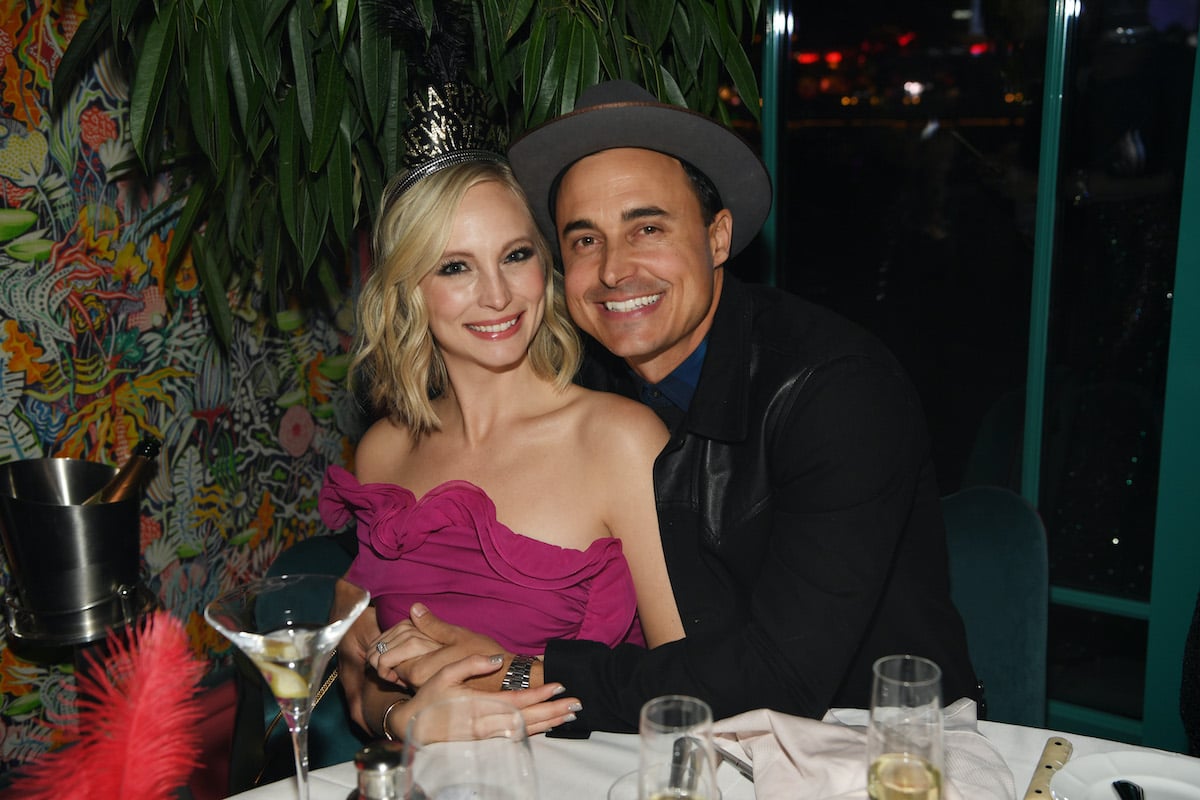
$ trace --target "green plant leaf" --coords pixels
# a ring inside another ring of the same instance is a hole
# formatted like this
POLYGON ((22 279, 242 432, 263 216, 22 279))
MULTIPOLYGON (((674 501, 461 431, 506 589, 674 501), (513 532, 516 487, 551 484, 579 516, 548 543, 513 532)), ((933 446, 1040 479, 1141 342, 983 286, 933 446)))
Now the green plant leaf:
POLYGON ((255 3, 238 3, 238 5, 245 5, 255 17, 259 20, 258 25, 265 31, 273 29, 283 15, 297 0, 266 0, 265 7, 255 3))
MULTIPOLYGON (((119 40, 124 33, 128 31, 138 9, 141 4, 141 0, 116 0, 112 4, 112 19, 114 39, 119 40)), ((89 9, 88 18, 97 12, 97 8, 93 6, 89 9)))
POLYGON ((557 113, 563 114, 573 110, 575 101, 582 88, 582 68, 584 45, 584 40, 587 36, 586 25, 580 17, 574 15, 570 22, 570 29, 569 43, 563 65, 563 79, 561 84, 557 113))
POLYGON ((164 16, 158 16, 151 22, 137 62, 130 102, 130 134, 135 150, 144 163, 147 150, 147 141, 153 127, 153 121, 174 56, 177 6, 171 2, 164 16))
POLYGON ((635 23, 634 29, 637 36, 649 50, 656 53, 660 51, 668 35, 675 4, 674 0, 640 0, 631 4, 632 18, 635 23))
POLYGON ((237 242, 243 229, 247 203, 250 193, 249 179, 250 171, 243 168, 235 159, 226 169, 223 184, 224 189, 222 193, 225 201, 225 218, 227 226, 227 240, 232 246, 237 242))
MULTIPOLYGON (((258 16, 259 9, 252 3, 233 3, 235 43, 231 42, 230 46, 235 48, 246 57, 252 67, 265 82, 272 81, 277 73, 269 67, 270 61, 265 53, 260 20, 258 16)), ((253 80, 253 76, 247 73, 246 78, 253 80)))
POLYGON ((223 38, 226 34, 218 30, 216 35, 211 37, 204 48, 204 74, 205 91, 210 109, 209 127, 211 142, 211 156, 216 174, 224 175, 228 170, 232 147, 231 139, 233 126, 229 93, 229 84, 226 78, 229 68, 225 58, 226 53, 223 44, 223 38))
POLYGON ((110 0, 98 0, 90 6, 87 16, 80 24, 62 57, 52 80, 52 108, 56 114, 62 111, 63 105, 74 90, 85 71, 91 68, 101 47, 100 43, 116 36, 108 32, 110 21, 115 21, 110 0))
POLYGON ((332 146, 340 125, 344 100, 344 90, 345 76, 339 68, 338 54, 330 45, 320 54, 317 72, 317 95, 316 112, 308 167, 310 172, 316 172, 322 167, 332 146))
POLYGON ((529 115, 529 126, 533 127, 542 123, 557 113, 554 103, 560 92, 564 75, 564 66, 569 48, 572 28, 568 21, 558 20, 554 34, 554 43, 550 48, 550 58, 542 74, 540 88, 535 105, 529 115))
POLYGON ((668 102, 678 105, 686 106, 688 105, 685 97, 673 75, 664 67, 660 66, 658 71, 659 77, 664 89, 664 99, 668 102))
POLYGON ((279 271, 282 263, 282 234, 277 215, 273 213, 274 209, 268 209, 264 215, 261 228, 265 232, 261 256, 261 266, 263 273, 263 281, 266 288, 269 315, 273 320, 279 311, 280 289, 279 271))
POLYGON ((362 184, 361 193, 367 200, 369 206, 368 213, 373 217, 377 212, 377 205, 382 194, 387 177, 395 173, 385 169, 380 159, 380 151, 364 137, 360 137, 352 147, 354 158, 353 163, 356 177, 362 184))
POLYGON ((525 126, 528 127, 531 115, 536 107, 544 78, 545 44, 549 15, 539 13, 531 24, 530 37, 525 50, 523 67, 522 98, 523 118, 525 126))
POLYGON ((434 0, 411 0, 418 18, 421 23, 426 35, 426 42, 428 42, 433 31, 435 19, 434 0))
POLYGON ((228 347, 232 339, 232 329, 233 325, 232 314, 221 271, 213 258, 209 257, 208 249, 202 236, 198 235, 192 241, 193 258, 199 278, 207 310, 218 340, 223 346, 228 347))
POLYGON ((345 247, 349 247, 354 220, 356 205, 349 138, 340 125, 335 136, 326 170, 328 178, 331 222, 339 242, 345 247))
MULTIPOLYGON (((600 41, 598 31, 589 24, 584 27, 583 48, 580 69, 580 84, 581 90, 594 84, 599 81, 601 65, 600 54, 600 41)), ((572 98, 572 108, 576 99, 572 98)))
POLYGON ((345 45, 346 38, 351 26, 357 6, 356 0, 335 0, 335 10, 337 29, 337 36, 338 48, 341 49, 345 45))
POLYGON ((505 48, 504 25, 504 19, 505 13, 498 0, 482 0, 484 33, 486 38, 486 50, 489 67, 493 77, 493 81, 502 85, 508 83, 503 73, 502 59, 505 48))
POLYGON ((723 29, 722 59, 745 106, 756 120, 761 120, 761 102, 756 78, 753 68, 739 42, 728 28, 723 29))
MULTIPOLYGON (((524 24, 534 6, 535 0, 510 0, 503 14, 503 37, 506 42, 511 41, 524 24)), ((545 15, 539 14, 539 18, 545 15)))
POLYGON ((312 141, 316 99, 312 71, 312 51, 310 39, 306 33, 301 10, 306 4, 306 0, 299 0, 288 13, 288 40, 293 68, 294 88, 299 120, 306 140, 312 141))
POLYGON ((299 183, 303 187, 299 212, 303 215, 300 227, 300 249, 302 269, 302 279, 307 277, 316 262, 328 226, 330 205, 327 174, 322 172, 299 183))
POLYGON ((684 78, 687 85, 693 85, 695 81, 695 75, 699 69, 701 55, 703 51, 703 34, 692 25, 691 10, 695 0, 683 7, 678 7, 672 19, 672 39, 675 45, 675 52, 680 58, 686 71, 684 78))
POLYGON ((389 54, 389 68, 388 73, 391 77, 387 85, 387 101, 385 107, 380 141, 378 147, 384 159, 383 166, 385 171, 381 179, 385 181, 400 170, 404 149, 401 131, 407 114, 403 106, 403 99, 408 90, 404 56, 398 52, 393 52, 389 54))
POLYGON ((382 129, 388 106, 391 81, 387 71, 391 62, 390 42, 369 20, 370 14, 359 13, 359 20, 361 76, 365 102, 371 124, 368 129, 373 133, 377 133, 382 129))
POLYGON ((288 93, 282 104, 282 114, 279 125, 278 160, 277 176, 278 180, 280 208, 286 230, 293 242, 299 242, 298 219, 300 153, 298 112, 294 89, 288 93))
POLYGON ((251 103, 250 94, 252 86, 257 94, 260 85, 248 79, 247 73, 249 65, 245 62, 243 53, 238 47, 236 37, 232 35, 227 43, 228 49, 227 57, 230 85, 238 113, 239 123, 242 130, 246 131, 252 127, 251 118, 251 103))

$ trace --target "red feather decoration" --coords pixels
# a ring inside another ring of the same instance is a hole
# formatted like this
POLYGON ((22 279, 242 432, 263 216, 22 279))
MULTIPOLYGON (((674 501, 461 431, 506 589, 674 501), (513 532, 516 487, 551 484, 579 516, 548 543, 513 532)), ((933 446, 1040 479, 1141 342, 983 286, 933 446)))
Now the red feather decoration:
POLYGON ((107 641, 109 654, 103 665, 89 653, 89 671, 78 678, 77 712, 73 716, 79 734, 71 745, 47 754, 28 765, 11 785, 12 796, 36 800, 171 800, 197 765, 198 737, 197 725, 202 712, 196 697, 196 687, 206 667, 194 658, 183 624, 165 611, 156 611, 124 636, 110 633, 107 641))

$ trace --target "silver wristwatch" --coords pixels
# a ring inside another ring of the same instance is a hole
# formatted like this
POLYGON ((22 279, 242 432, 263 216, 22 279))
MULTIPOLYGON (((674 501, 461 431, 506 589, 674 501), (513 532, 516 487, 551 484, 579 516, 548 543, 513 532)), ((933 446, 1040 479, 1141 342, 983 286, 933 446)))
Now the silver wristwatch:
POLYGON ((524 655, 516 655, 512 660, 504 677, 501 686, 502 690, 512 691, 530 688, 530 676, 535 657, 524 655))

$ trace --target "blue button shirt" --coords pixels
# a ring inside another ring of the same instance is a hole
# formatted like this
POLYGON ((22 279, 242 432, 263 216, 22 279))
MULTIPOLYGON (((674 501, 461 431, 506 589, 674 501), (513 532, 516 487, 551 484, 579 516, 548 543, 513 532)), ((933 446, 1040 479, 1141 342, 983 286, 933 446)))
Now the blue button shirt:
POLYGON ((640 400, 647 405, 657 409, 672 406, 686 413, 697 387, 707 348, 707 337, 700 344, 685 360, 660 382, 651 384, 634 373, 640 400))

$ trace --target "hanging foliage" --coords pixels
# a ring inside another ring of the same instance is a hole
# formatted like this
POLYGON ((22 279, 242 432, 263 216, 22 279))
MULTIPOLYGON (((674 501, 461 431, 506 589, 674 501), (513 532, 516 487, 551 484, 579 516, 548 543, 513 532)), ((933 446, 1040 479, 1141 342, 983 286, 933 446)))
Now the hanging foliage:
POLYGON ((759 106, 757 83, 745 49, 759 14, 759 0, 466 0, 457 4, 435 0, 96 0, 66 51, 54 79, 54 98, 59 109, 103 49, 111 46, 131 78, 129 130, 137 160, 128 169, 149 178, 168 175, 173 194, 166 204, 177 217, 167 263, 171 278, 190 247, 218 338, 228 343, 237 293, 259 285, 275 312, 281 302, 337 304, 356 234, 375 214, 383 186, 401 164, 402 99, 423 76, 410 42, 398 41, 377 23, 378 3, 409 2, 430 40, 442 14, 461 14, 471 35, 469 75, 491 98, 513 135, 572 108, 581 89, 604 78, 626 78, 644 85, 660 97, 724 119, 729 112, 720 99, 722 87, 730 87, 757 118, 759 106))

